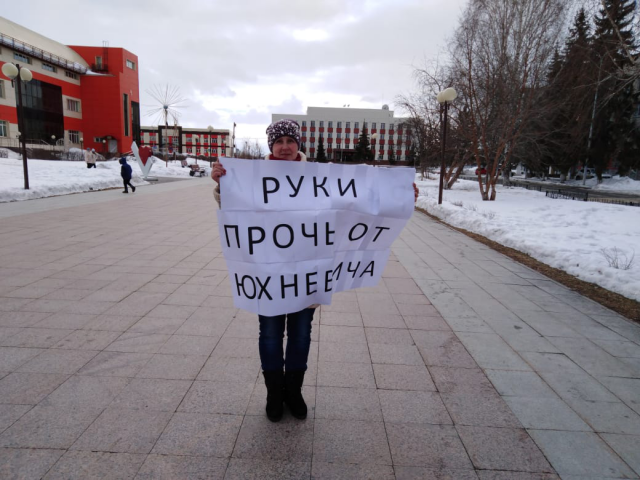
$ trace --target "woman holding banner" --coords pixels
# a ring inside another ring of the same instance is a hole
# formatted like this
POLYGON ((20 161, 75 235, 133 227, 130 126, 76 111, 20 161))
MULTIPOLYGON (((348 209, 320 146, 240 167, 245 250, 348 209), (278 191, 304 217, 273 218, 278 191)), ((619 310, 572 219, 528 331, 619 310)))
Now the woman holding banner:
MULTIPOLYGON (((301 311, 272 317, 259 315, 259 351, 267 393, 266 413, 270 421, 278 422, 283 414, 283 403, 286 403, 293 416, 303 420, 307 415, 307 406, 302 395, 302 389, 311 341, 311 327, 316 306, 315 304, 301 311), (283 342, 285 327, 287 332, 286 350, 283 351, 283 342)), ((285 119, 274 123, 267 128, 269 150, 273 152, 266 156, 266 160, 307 161, 306 156, 299 151, 300 141, 300 128, 296 121, 285 119)), ((226 174, 224 167, 218 162, 213 166, 211 176, 214 181, 220 183, 220 177, 226 174)), ((220 188, 218 184, 214 190, 214 198, 220 205, 220 188)))
MULTIPOLYGON (((283 417, 283 403, 287 404, 293 416, 303 420, 307 415, 307 407, 302 394, 302 389, 311 342, 312 323, 316 305, 312 305, 306 309, 285 315, 271 316, 259 315, 259 348, 261 363, 267 391, 266 412, 269 420, 276 422, 283 417), (286 350, 282 350, 285 327, 287 332, 286 350)), ((268 145, 271 153, 266 156, 266 160, 307 161, 306 156, 300 150, 300 127, 294 120, 284 119, 271 124, 267 129, 268 145)), ((227 173, 222 165, 218 161, 212 169, 211 177, 215 182, 220 183, 220 178, 227 173)), ((218 184, 214 190, 214 198, 220 204, 220 187, 218 184)), ((415 198, 417 199, 418 191, 414 183, 415 198)))

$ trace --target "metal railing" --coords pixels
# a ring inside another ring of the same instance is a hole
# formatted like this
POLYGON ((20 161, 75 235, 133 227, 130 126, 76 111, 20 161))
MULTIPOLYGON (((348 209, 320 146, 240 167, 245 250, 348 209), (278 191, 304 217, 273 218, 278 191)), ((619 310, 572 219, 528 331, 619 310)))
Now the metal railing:
POLYGON ((25 53, 26 55, 40 59, 52 64, 62 67, 68 70, 82 74, 84 74, 89 70, 84 65, 74 62, 32 45, 0 32, 0 45, 4 45, 16 51, 25 53))

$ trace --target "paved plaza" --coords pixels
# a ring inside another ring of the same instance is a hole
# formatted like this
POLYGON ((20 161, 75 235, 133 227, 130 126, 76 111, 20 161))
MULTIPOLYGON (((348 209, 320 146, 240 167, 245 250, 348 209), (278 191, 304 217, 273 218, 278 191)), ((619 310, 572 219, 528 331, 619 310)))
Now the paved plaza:
POLYGON ((380 286, 335 294, 333 304, 316 310, 309 367, 303 392, 309 406, 309 418, 300 422, 287 413, 280 423, 269 423, 264 412, 266 390, 260 373, 256 316, 234 308, 218 237, 211 179, 192 179, 143 187, 128 196, 114 190, 0 205, 0 479, 359 479, 390 480, 441 479, 522 480, 638 478, 640 474, 640 326, 455 231, 416 213, 395 245, 380 286))

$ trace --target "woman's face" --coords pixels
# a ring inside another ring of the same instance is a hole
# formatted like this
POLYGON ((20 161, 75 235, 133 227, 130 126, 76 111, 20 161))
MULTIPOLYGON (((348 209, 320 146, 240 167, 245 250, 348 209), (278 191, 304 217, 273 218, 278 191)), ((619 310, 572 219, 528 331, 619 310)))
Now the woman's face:
POLYGON ((279 138, 275 141, 273 145, 273 149, 272 153, 275 158, 286 160, 296 160, 298 153, 298 146, 295 140, 288 136, 284 136, 279 138))

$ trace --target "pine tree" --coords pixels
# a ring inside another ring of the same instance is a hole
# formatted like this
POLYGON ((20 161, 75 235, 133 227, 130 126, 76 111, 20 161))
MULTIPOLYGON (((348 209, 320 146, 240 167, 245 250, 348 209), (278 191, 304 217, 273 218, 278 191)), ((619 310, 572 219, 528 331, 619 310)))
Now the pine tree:
POLYGON ((601 81, 597 82, 599 105, 594 123, 593 144, 590 154, 590 159, 600 180, 603 171, 612 164, 617 165, 620 174, 626 174, 630 168, 639 166, 640 149, 639 134, 634 118, 634 113, 640 99, 640 92, 634 89, 633 80, 627 73, 634 65, 633 54, 637 57, 638 47, 633 30, 635 0, 606 0, 595 18, 594 55, 601 81))
POLYGON ((316 159, 316 161, 322 163, 326 163, 327 161, 326 153, 325 151, 323 137, 320 137, 318 145, 318 149, 316 159))
POLYGON ((374 157, 374 153, 371 151, 369 139, 366 128, 363 128, 360 135, 358 143, 355 148, 354 159, 361 162, 373 161, 374 157))
POLYGON ((556 51, 550 67, 548 88, 544 98, 549 104, 547 121, 548 133, 544 141, 548 158, 541 160, 542 165, 552 165, 566 175, 572 167, 587 160, 588 135, 597 79, 594 75, 592 61, 592 40, 589 23, 584 9, 580 9, 575 18, 562 53, 556 51))

